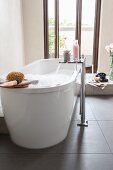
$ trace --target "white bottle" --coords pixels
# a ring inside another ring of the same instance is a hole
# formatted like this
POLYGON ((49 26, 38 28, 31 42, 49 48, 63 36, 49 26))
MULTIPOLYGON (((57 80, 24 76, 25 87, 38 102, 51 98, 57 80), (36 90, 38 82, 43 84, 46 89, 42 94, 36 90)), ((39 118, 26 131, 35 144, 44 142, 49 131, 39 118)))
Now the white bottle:
POLYGON ((73 59, 75 60, 79 60, 79 47, 78 40, 74 40, 73 47, 73 59))

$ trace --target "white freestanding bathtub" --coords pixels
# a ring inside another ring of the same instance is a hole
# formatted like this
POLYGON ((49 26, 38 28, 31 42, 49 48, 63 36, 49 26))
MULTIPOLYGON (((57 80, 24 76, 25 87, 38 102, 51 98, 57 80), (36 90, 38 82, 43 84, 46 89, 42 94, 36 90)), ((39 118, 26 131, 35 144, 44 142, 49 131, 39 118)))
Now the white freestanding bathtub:
POLYGON ((26 66, 21 70, 26 76, 29 79, 38 79, 39 83, 36 85, 30 85, 26 88, 14 88, 16 89, 2 88, 1 91, 1 98, 3 110, 12 141, 18 145, 28 148, 42 148, 49 147, 58 143, 65 139, 67 135, 72 115, 73 111, 74 103, 75 102, 74 98, 76 87, 76 81, 80 68, 76 69, 76 64, 59 63, 59 59, 46 59, 48 60, 43 59, 26 66))

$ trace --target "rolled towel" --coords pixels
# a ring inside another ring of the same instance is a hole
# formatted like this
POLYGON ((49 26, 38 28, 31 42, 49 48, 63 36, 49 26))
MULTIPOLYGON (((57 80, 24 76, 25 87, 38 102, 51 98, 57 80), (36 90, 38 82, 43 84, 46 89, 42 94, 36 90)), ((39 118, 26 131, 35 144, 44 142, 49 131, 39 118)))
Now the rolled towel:
POLYGON ((15 81, 4 82, 6 83, 0 84, 0 87, 7 87, 5 88, 10 87, 12 87, 18 84, 18 81, 14 80, 15 81))
POLYGON ((19 80, 16 80, 12 81, 6 82, 2 84, 0 84, 0 87, 7 88, 23 88, 21 87, 25 88, 23 87, 28 87, 29 84, 34 84, 34 85, 38 84, 39 81, 38 80, 34 80, 28 81, 30 80, 25 80, 21 82, 17 81, 19 80))

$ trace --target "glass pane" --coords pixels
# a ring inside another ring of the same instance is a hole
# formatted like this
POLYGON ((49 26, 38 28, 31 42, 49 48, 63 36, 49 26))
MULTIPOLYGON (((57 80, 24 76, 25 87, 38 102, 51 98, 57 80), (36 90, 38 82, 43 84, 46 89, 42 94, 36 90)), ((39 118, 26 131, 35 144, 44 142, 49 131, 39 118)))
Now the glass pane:
POLYGON ((82 21, 81 36, 81 54, 84 54, 86 57, 86 64, 87 66, 91 66, 92 65, 93 53, 93 41, 94 31, 94 27, 95 11, 95 0, 83 0, 82 3, 82 21))
POLYGON ((53 0, 48 0, 48 26, 49 30, 48 28, 49 40, 49 56, 50 58, 55 57, 55 1, 53 0))
POLYGON ((64 50, 67 49, 71 50, 72 53, 72 47, 73 41, 75 38, 75 33, 76 17, 76 0, 59 0, 59 54, 61 58, 62 55, 64 50))

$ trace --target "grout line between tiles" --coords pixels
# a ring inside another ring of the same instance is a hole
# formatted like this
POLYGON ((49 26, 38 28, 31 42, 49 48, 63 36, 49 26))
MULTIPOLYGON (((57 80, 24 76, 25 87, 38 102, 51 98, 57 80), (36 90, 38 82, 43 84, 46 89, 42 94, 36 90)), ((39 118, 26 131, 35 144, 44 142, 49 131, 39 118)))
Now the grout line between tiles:
POLYGON ((111 153, 113 153, 107 140, 107 139, 104 134, 100 125, 98 121, 97 122, 97 123, 105 139, 109 148, 111 153))
POLYGON ((36 153, 26 153, 22 152, 24 153, 0 153, 0 156, 7 155, 24 155, 22 154, 27 155, 38 155, 42 154, 47 155, 106 155, 104 154, 109 155, 113 155, 113 153, 42 153, 44 152, 36 153))
POLYGON ((88 108, 89 106, 91 110, 94 117, 95 121, 97 121, 96 117, 93 111, 92 104, 88 104, 90 103, 87 101, 88 105, 88 108))

